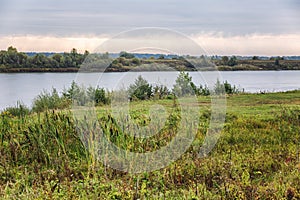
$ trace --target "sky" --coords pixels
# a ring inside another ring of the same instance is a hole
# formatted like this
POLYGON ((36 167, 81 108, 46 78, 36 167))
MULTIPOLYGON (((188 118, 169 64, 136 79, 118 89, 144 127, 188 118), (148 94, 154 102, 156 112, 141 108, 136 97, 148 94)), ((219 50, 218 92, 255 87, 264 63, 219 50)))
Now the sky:
POLYGON ((112 39, 121 32, 127 31, 138 28, 151 27, 164 28, 182 33, 198 44, 210 54, 231 55, 300 55, 300 0, 192 0, 83 0, 0 0, 0 49, 5 49, 9 46, 14 46, 20 51, 58 52, 69 51, 74 47, 81 51, 87 50, 92 51, 104 42, 112 39))

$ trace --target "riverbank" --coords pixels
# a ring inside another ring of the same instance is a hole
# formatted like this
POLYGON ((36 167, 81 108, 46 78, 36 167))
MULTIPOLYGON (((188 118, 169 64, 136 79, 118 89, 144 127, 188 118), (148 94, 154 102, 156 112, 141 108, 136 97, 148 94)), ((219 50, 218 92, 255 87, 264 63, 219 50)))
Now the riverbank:
POLYGON ((86 72, 124 72, 133 71, 137 72, 146 71, 190 71, 255 71, 267 71, 290 70, 300 70, 300 61, 296 60, 281 60, 277 62, 273 60, 237 60, 234 66, 224 65, 220 60, 208 61, 212 63, 200 64, 197 68, 192 64, 194 62, 192 60, 191 63, 187 60, 181 60, 175 59, 171 60, 161 59, 126 59, 124 58, 120 60, 116 59, 105 68, 96 63, 92 64, 83 64, 82 68, 80 64, 76 67, 12 67, 8 67, 4 65, 0 66, 0 73, 17 73, 54 72, 58 73, 62 72, 77 72, 80 70, 86 72))
POLYGON ((68 72, 70 73, 72 72, 77 73, 79 69, 77 68, 43 68, 9 68, 4 67, 0 68, 0 73, 64 73, 68 72))
MULTIPOLYGON (((244 94, 228 95, 227 100, 227 112, 226 119, 221 136, 216 145, 207 157, 201 158, 196 157, 203 142, 210 118, 210 97, 200 96, 196 106, 201 108, 200 126, 195 139, 190 148, 177 161, 162 169, 135 175, 113 169, 105 166, 86 150, 80 139, 80 135, 76 130, 76 124, 69 110, 49 110, 38 114, 36 113, 14 117, 7 113, 2 113, 0 119, 0 199, 70 199, 74 198, 93 199, 194 199, 287 199, 300 198, 300 162, 299 158, 300 140, 300 91, 260 94, 244 94)), ((148 139, 135 139, 123 133, 110 115, 110 105, 104 105, 96 108, 100 124, 107 138, 118 146, 133 152, 141 152, 156 151, 169 142, 174 135, 179 118, 172 98, 155 101, 156 103, 164 106, 171 116, 160 133, 148 139)), ((154 102, 148 101, 131 101, 130 106, 132 118, 138 123, 148 123, 148 110, 154 102)))

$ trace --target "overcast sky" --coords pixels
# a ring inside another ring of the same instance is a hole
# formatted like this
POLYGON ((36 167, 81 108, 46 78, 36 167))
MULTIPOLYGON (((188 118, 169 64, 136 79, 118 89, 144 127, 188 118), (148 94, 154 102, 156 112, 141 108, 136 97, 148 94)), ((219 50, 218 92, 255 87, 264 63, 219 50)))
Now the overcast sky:
POLYGON ((123 31, 143 27, 160 27, 167 28, 184 33, 215 54, 237 54, 248 55, 252 54, 265 55, 275 54, 280 55, 300 55, 300 0, 186 0, 80 0, 0 0, 0 49, 6 49, 8 45, 15 45, 19 50, 28 51, 66 51, 73 46, 81 50, 86 48, 90 51, 102 42, 123 31))

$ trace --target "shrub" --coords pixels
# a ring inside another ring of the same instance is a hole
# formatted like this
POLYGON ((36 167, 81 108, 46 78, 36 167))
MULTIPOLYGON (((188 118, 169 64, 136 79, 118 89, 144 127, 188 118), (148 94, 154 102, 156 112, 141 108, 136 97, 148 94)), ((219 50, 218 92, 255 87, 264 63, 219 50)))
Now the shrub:
POLYGON ((128 89, 129 97, 132 100, 136 98, 137 99, 142 100, 149 99, 152 95, 152 86, 148 83, 149 82, 141 77, 143 76, 137 76, 139 77, 135 80, 134 84, 131 84, 128 89))
POLYGON ((96 87, 98 88, 89 87, 87 90, 87 94, 88 98, 90 101, 94 101, 95 102, 95 106, 104 104, 108 104, 110 102, 110 98, 106 95, 104 88, 102 88, 96 87))
POLYGON ((135 55, 124 51, 123 51, 119 53, 119 57, 123 57, 129 59, 135 58, 135 55))
POLYGON ((110 101, 108 94, 107 95, 104 88, 95 87, 97 88, 91 87, 91 86, 86 89, 84 86, 80 86, 73 81, 69 89, 65 89, 63 93, 63 97, 73 102, 73 104, 81 106, 86 105, 90 103, 94 103, 95 106, 99 105, 108 104, 110 101))
POLYGON ((235 85, 232 86, 231 84, 226 81, 222 84, 224 84, 224 86, 226 94, 233 94, 240 93, 240 92, 236 87, 235 85))
POLYGON ((174 86, 173 87, 173 93, 174 93, 178 96, 186 96, 195 94, 197 89, 195 85, 192 81, 192 77, 188 75, 190 74, 182 71, 178 76, 175 82, 176 82, 174 86))
POLYGON ((83 86, 81 87, 73 81, 69 89, 63 91, 63 97, 67 99, 77 105, 82 106, 86 104, 88 100, 86 93, 86 91, 84 87, 83 86))
POLYGON ((34 99, 33 104, 32 110, 35 112, 40 112, 44 111, 48 109, 62 109, 68 107, 70 103, 68 102, 66 98, 62 97, 60 97, 56 89, 54 87, 51 92, 44 91, 40 94, 34 99))
MULTIPOLYGON (((173 93, 177 95, 178 96, 182 96, 195 95, 193 94, 207 96, 211 94, 211 92, 209 88, 205 85, 201 85, 198 87, 192 82, 192 78, 188 73, 184 72, 180 72, 179 76, 177 77, 175 85, 173 87, 173 93)), ((232 86, 231 84, 226 81, 222 83, 218 80, 217 80, 212 92, 215 94, 234 94, 243 92, 239 90, 236 86, 232 86)))
POLYGON ((214 88, 214 93, 217 94, 235 94, 243 92, 236 88, 238 87, 233 85, 233 86, 229 83, 227 82, 229 81, 226 81, 222 83, 218 80, 217 81, 214 88))
POLYGON ((199 95, 207 96, 210 95, 210 90, 209 89, 206 85, 204 86, 200 85, 199 88, 197 88, 196 94, 199 95))
POLYGON ((153 87, 153 96, 158 99, 162 99, 168 97, 169 94, 170 96, 170 92, 166 86, 162 85, 157 85, 153 87))
POLYGON ((132 61, 133 64, 136 65, 140 65, 141 62, 140 61, 138 58, 133 58, 132 61))

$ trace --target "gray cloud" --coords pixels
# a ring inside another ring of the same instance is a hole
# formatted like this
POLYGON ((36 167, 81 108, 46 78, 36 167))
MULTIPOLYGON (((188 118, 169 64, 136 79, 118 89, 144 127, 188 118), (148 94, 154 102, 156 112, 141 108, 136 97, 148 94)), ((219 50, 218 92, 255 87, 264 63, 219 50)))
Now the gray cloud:
POLYGON ((0 35, 22 35, 26 34, 41 35, 45 34, 58 36, 79 35, 91 34, 95 35, 104 34, 114 34, 127 29, 139 27, 165 27, 181 31, 187 34, 195 34, 201 32, 222 32, 226 35, 242 35, 256 33, 280 34, 287 33, 299 33, 300 31, 298 11, 300 7, 300 3, 295 0, 266 0, 262 1, 258 0, 247 1, 243 0, 188 0, 184 1, 180 0, 154 0, 150 1, 132 0, 87 0, 83 1, 75 0, 47 0, 43 1, 37 0, 1 0, 0 29, 0 35))

